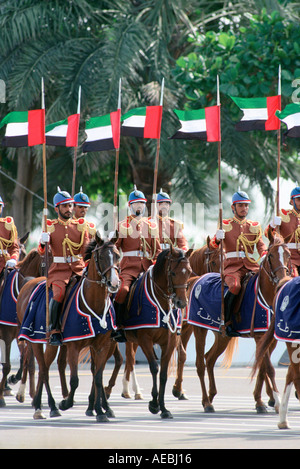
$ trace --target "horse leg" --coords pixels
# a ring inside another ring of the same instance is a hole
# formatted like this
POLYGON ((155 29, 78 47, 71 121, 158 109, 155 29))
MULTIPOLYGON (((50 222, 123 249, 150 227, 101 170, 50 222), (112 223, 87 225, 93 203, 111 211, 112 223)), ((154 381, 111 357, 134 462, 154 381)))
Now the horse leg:
POLYGON ((165 390, 168 377, 168 372, 170 360, 173 353, 176 347, 176 340, 177 338, 175 334, 169 335, 167 342, 161 346, 162 352, 160 363, 161 363, 160 367, 159 384, 159 394, 158 398, 159 402, 159 406, 161 411, 161 418, 166 419, 173 418, 171 412, 166 409, 164 397, 165 397, 165 390))
POLYGON ((25 347, 23 351, 23 369, 21 378, 21 382, 16 396, 16 401, 23 403, 25 400, 25 392, 26 388, 27 376, 29 373, 29 386, 30 384, 29 391, 30 396, 33 400, 35 393, 35 361, 33 351, 30 343, 28 342, 25 347))
POLYGON ((180 400, 186 400, 187 398, 182 388, 183 375, 183 371, 187 355, 186 350, 187 344, 190 338, 193 331, 191 325, 185 322, 184 322, 181 333, 180 338, 179 344, 177 350, 178 354, 177 365, 176 378, 175 383, 172 390, 173 395, 180 400))
POLYGON ((126 357, 124 373, 122 381, 123 389, 121 395, 122 397, 127 398, 127 399, 132 397, 131 396, 129 390, 130 376, 133 370, 134 370, 135 358, 135 354, 137 349, 137 345, 127 341, 125 347, 125 353, 126 357))
MULTIPOLYGON (((217 360, 220 356, 226 349, 228 345, 232 338, 228 337, 224 337, 218 333, 214 333, 215 339, 214 343, 207 353, 204 355, 206 366, 209 383, 209 391, 208 398, 210 403, 212 404, 213 400, 217 393, 216 382, 215 384, 214 367, 217 360)), ((205 409, 206 412, 210 412, 210 406, 208 406, 208 410, 205 409)))
POLYGON ((11 342, 3 340, 5 344, 4 357, 1 359, 6 360, 2 362, 2 379, 0 383, 0 408, 2 408, 6 406, 5 400, 4 397, 4 391, 7 380, 7 378, 10 372, 11 368, 10 358, 11 342))
POLYGON ((202 403, 205 413, 209 413, 214 412, 214 408, 208 396, 205 383, 205 363, 204 359, 205 351, 205 341, 207 334, 207 329, 201 328, 196 326, 192 329, 194 330, 196 350, 196 365, 197 373, 199 378, 202 391, 202 403))
POLYGON ((74 398, 75 392, 79 384, 78 372, 78 368, 79 350, 73 342, 69 342, 67 346, 68 361, 70 369, 70 391, 67 397, 62 400, 59 405, 59 408, 64 411, 72 407, 74 403, 74 398))
POLYGON ((64 399, 65 398, 67 397, 69 393, 67 384, 66 380, 66 376, 65 372, 67 364, 67 347, 65 346, 61 346, 59 352, 57 361, 60 379, 62 395, 64 399))
POLYGON ((154 352, 152 339, 148 340, 146 336, 142 338, 144 339, 139 342, 141 347, 147 359, 152 377, 152 389, 151 391, 152 399, 149 403, 148 407, 150 412, 154 414, 158 413, 160 409, 158 399, 157 374, 158 376, 159 366, 154 352))
POLYGON ((112 340, 111 348, 112 352, 109 356, 113 355, 115 360, 115 364, 112 375, 111 376, 108 385, 104 388, 105 390, 106 395, 107 399, 111 396, 112 389, 115 385, 117 377, 119 373, 119 371, 123 363, 123 358, 120 352, 119 348, 118 343, 112 340))
POLYGON ((291 390, 294 384, 298 397, 300 394, 300 377, 299 354, 293 356, 295 349, 294 344, 290 343, 286 343, 289 355, 290 361, 286 378, 285 388, 283 393, 282 400, 280 405, 279 414, 279 418, 278 429, 288 429, 289 427, 287 418, 288 404, 289 399, 291 390))

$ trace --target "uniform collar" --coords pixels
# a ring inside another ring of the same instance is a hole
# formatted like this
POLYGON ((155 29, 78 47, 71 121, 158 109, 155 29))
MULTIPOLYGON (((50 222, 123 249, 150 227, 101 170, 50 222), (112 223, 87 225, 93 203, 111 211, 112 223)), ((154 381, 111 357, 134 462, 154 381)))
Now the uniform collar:
POLYGON ((241 225, 247 223, 247 219, 245 218, 241 220, 234 216, 233 219, 234 223, 235 221, 236 223, 241 225))
POLYGON ((65 221, 60 218, 58 218, 59 225, 60 224, 64 226, 66 226, 70 224, 73 219, 72 216, 71 218, 65 221))

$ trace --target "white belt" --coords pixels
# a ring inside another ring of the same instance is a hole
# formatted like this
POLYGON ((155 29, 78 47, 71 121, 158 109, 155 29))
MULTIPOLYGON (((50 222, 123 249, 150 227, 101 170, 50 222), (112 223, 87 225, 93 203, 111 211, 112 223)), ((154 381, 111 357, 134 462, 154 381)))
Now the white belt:
POLYGON ((162 250, 169 249, 170 248, 170 244, 166 243, 161 243, 160 246, 162 250))
POLYGON ((8 253, 8 251, 6 250, 2 251, 1 249, 0 251, 0 255, 7 255, 8 253))
POLYGON ((289 249, 295 249, 299 250, 300 248, 300 243, 288 243, 287 246, 289 249))
MULTIPOLYGON (((228 252, 225 254, 226 258, 237 258, 235 257, 241 258, 245 258, 246 256, 245 252, 241 251, 237 252, 228 252)), ((251 254, 249 254, 247 255, 251 258, 253 258, 255 257, 251 254)))
POLYGON ((56 263, 68 263, 75 262, 81 259, 81 256, 80 258, 72 256, 66 257, 68 258, 62 257, 58 257, 54 256, 53 258, 53 262, 56 263))
POLYGON ((144 257, 144 253, 141 251, 126 251, 128 252, 123 252, 123 256, 138 257, 144 257))

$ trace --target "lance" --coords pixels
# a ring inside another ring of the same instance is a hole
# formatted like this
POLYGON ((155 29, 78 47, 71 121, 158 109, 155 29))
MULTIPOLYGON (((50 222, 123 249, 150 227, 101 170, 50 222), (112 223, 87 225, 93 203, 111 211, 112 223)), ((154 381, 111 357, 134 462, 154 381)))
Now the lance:
MULTIPOLYGON (((276 208, 277 216, 279 216, 280 212, 280 205, 279 207, 280 202, 279 198, 280 182, 280 166, 281 160, 280 162, 281 157, 280 153, 281 143, 281 132, 280 125, 279 123, 279 127, 277 130, 277 182, 276 203, 276 208)), ((280 98, 280 109, 278 110, 281 110, 281 66, 279 63, 278 74, 278 95, 280 98)))
MULTIPOLYGON (((219 128, 218 151, 218 178, 219 200, 219 229, 223 231, 223 212, 222 201, 221 178, 221 129, 220 102, 219 81, 219 77, 217 74, 217 105, 219 108, 219 123, 218 121, 219 128)), ((220 265, 221 287, 221 318, 220 331, 224 337, 225 335, 225 322, 224 299, 224 267, 223 238, 220 241, 220 265)))
POLYGON ((114 197, 113 218, 113 228, 114 232, 116 232, 118 224, 118 207, 117 203, 118 189, 118 185, 119 163, 119 158, 120 136, 120 128, 121 106, 121 77, 119 80, 118 108, 119 129, 118 134, 118 144, 116 149, 115 166, 114 188, 114 197))
MULTIPOLYGON (((157 146, 156 151, 155 166, 154 171, 153 192, 152 197, 151 212, 151 218, 154 219, 156 218, 156 198, 157 186, 158 166, 159 162, 160 142, 160 135, 158 139, 157 137, 157 146)), ((164 77, 162 80, 161 90, 160 105, 162 108, 163 104, 164 84, 164 77)), ((161 126, 161 121, 160 124, 161 126)))
MULTIPOLYGON (((74 153, 73 168, 72 187, 72 193, 71 191, 72 197, 74 197, 75 191, 76 172, 77 158, 78 144, 78 140, 77 142, 77 144, 74 148, 74 153)), ((77 113, 80 117, 81 96, 81 84, 79 87, 78 94, 78 98, 77 113)), ((78 126, 79 124, 79 119, 78 121, 78 126)))
MULTIPOLYGON (((43 147, 43 181, 44 199, 43 222, 43 227, 42 231, 47 232, 47 216, 48 212, 47 207, 47 184, 46 161, 46 138, 44 138, 43 147)), ((45 266, 46 288, 46 338, 49 333, 49 296, 48 273, 48 241, 45 244, 45 266)), ((42 78, 41 87, 42 88, 41 105, 42 109, 45 110, 44 82, 43 76, 42 78)), ((45 133, 45 121, 44 123, 44 135, 45 133)))

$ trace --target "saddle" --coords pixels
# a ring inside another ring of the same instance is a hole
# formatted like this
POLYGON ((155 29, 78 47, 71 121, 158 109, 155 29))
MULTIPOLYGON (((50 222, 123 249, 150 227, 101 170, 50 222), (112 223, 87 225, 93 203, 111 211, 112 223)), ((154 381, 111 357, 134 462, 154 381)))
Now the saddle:
POLYGON ((71 305, 72 301, 82 282, 83 278, 83 276, 73 275, 70 279, 70 280, 66 288, 66 292, 62 308, 63 315, 61 327, 61 332, 63 332, 64 328, 68 315, 71 305), (76 285, 77 282, 77 287, 75 288, 71 298, 70 296, 73 289, 76 285), (68 306, 65 308, 66 304, 68 306))
MULTIPOLYGON (((140 282, 138 293, 140 295, 142 295, 143 287, 146 276, 146 272, 142 272, 144 273, 140 273, 140 274, 133 283, 130 289, 128 294, 128 298, 126 304, 126 309, 127 315, 130 310, 134 296, 137 287, 140 282), (141 278, 144 277, 143 279, 141 278)), ((141 311, 141 303, 139 300, 138 304, 139 306, 138 308, 137 315, 139 315, 141 311)))
POLYGON ((253 273, 255 272, 249 271, 242 280, 241 287, 241 289, 239 293, 235 302, 233 310, 233 314, 237 316, 240 314, 240 309, 246 290, 248 284, 251 278, 257 274, 253 273))

